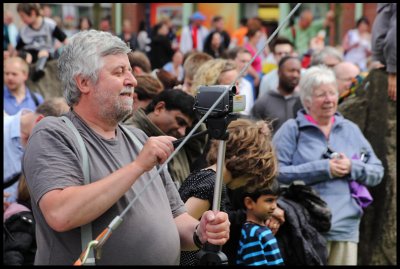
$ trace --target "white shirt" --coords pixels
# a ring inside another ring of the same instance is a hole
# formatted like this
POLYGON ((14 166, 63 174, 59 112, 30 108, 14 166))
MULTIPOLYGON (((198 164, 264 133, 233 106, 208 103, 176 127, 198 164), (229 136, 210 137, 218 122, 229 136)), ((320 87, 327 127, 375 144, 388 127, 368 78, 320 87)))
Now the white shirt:
POLYGON ((246 105, 245 110, 240 112, 241 114, 246 115, 250 115, 250 112, 254 104, 254 95, 253 88, 251 84, 247 79, 243 78, 241 78, 239 88, 239 94, 241 95, 245 95, 246 101, 246 105))
MULTIPOLYGON (((190 26, 186 26, 182 28, 180 43, 180 49, 184 55, 185 54, 193 49, 193 44, 191 31, 191 27, 190 26)), ((206 28, 202 26, 197 30, 197 51, 202 52, 205 40, 209 32, 207 28, 206 28)))
POLYGON ((365 39, 361 37, 357 29, 352 29, 348 31, 348 36, 349 44, 350 46, 359 43, 359 46, 352 48, 345 53, 344 58, 345 61, 349 61, 359 66, 362 72, 363 71, 367 71, 367 57, 368 59, 367 51, 371 51, 371 39, 369 38, 365 38, 365 39))

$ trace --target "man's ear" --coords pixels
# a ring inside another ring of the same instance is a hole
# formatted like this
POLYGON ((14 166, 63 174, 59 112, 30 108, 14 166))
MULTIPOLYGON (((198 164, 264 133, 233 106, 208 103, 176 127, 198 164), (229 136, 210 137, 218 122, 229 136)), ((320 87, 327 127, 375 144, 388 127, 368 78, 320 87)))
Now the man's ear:
POLYGON ((83 94, 90 92, 91 86, 92 84, 90 79, 86 78, 81 75, 78 75, 74 78, 78 88, 81 92, 83 94))
POLYGON ((45 117, 43 114, 39 114, 36 119, 35 121, 35 125, 36 124, 45 117))
POLYGON ((134 76, 135 76, 139 75, 144 74, 144 73, 141 67, 135 66, 133 68, 133 72, 134 76))
POLYGON ((161 102, 158 102, 154 108, 154 113, 158 115, 161 112, 166 109, 165 106, 165 102, 163 101, 159 101, 161 102))

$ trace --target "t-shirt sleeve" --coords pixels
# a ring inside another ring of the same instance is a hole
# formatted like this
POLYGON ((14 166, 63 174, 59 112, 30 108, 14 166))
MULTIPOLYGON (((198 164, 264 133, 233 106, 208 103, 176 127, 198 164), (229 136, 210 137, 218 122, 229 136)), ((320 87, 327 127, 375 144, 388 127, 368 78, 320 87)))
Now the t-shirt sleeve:
POLYGON ((46 117, 37 124, 34 129, 28 142, 23 159, 23 172, 25 175, 30 193, 35 203, 38 203, 42 196, 49 191, 56 189, 62 189, 71 186, 83 185, 83 173, 81 167, 81 155, 78 147, 74 140, 65 128, 67 128, 61 120, 54 117, 46 117))
POLYGON ((183 183, 179 191, 181 195, 185 197, 183 200, 186 201, 191 197, 193 197, 204 200, 208 200, 212 205, 214 191, 215 179, 215 173, 211 173, 207 170, 200 170, 200 171, 186 179, 183 183))
POLYGON ((62 42, 67 38, 67 35, 57 26, 56 26, 53 32, 53 36, 57 39, 62 42))
POLYGON ((177 189, 168 171, 167 166, 166 166, 161 173, 161 177, 163 181, 169 201, 172 213, 174 218, 180 215, 181 214, 186 212, 186 209, 177 189))

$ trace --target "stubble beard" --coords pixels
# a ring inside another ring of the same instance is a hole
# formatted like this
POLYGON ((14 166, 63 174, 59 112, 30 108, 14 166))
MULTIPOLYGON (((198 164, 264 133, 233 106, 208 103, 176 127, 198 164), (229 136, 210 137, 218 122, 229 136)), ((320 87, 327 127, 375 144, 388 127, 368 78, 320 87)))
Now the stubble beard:
POLYGON ((102 96, 97 96, 97 99, 99 107, 99 114, 104 120, 110 124, 115 125, 117 124, 131 114, 133 110, 133 98, 129 98, 118 96, 114 96, 105 94, 102 96), (111 99, 115 99, 111 102, 109 100, 111 99))

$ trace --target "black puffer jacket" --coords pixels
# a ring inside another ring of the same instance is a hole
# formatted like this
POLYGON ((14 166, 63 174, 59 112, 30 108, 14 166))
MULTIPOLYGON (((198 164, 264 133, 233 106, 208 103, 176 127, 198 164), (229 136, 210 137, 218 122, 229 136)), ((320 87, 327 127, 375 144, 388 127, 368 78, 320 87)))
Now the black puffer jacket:
POLYGON ((302 181, 296 181, 288 186, 281 186, 283 192, 278 201, 278 206, 285 211, 285 221, 276 234, 277 241, 283 258, 286 265, 327 265, 327 255, 326 240, 321 233, 329 231, 331 224, 331 212, 325 201, 324 202, 311 186, 306 186, 302 181))
POLYGON ((35 227, 35 223, 32 212, 28 211, 22 211, 11 216, 4 222, 3 226, 3 265, 33 265, 36 250, 35 227))

